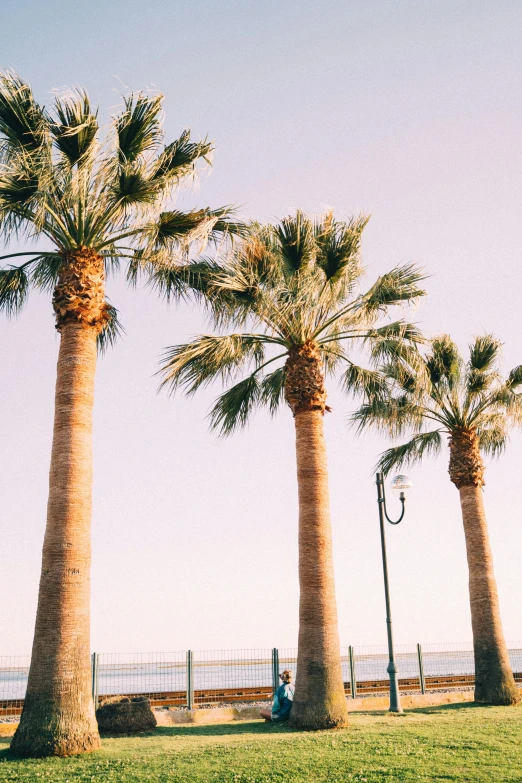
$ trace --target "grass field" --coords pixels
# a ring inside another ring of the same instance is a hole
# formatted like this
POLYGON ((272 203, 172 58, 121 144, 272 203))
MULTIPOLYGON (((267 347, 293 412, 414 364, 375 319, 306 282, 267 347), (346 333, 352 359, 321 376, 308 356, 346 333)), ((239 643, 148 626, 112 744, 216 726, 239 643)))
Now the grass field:
POLYGON ((352 713, 350 728, 331 732, 301 733, 287 727, 259 722, 198 726, 163 727, 137 737, 104 738, 102 751, 92 755, 66 759, 17 760, 10 757, 7 738, 0 739, 0 781, 19 781, 69 783, 80 781, 178 783, 317 783, 372 783, 388 781, 470 781, 477 783, 522 782, 522 708, 484 708, 467 704, 411 710, 400 717, 379 713, 352 713))

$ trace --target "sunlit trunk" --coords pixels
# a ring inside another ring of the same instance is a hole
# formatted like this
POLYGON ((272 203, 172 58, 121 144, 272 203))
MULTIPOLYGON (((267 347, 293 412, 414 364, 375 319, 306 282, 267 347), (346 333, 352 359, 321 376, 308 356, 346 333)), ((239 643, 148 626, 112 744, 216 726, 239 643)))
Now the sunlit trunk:
POLYGON ((105 300, 103 259, 87 248, 65 257, 53 301, 61 337, 57 368, 54 429, 49 484, 49 495, 35 631, 27 690, 21 721, 10 748, 15 754, 27 756, 71 755, 96 750, 100 744, 91 691, 90 648, 90 595, 92 476, 92 417, 97 350, 97 336, 107 316, 105 300))
POLYGON ((488 704, 505 705, 516 703, 518 699, 518 691, 514 679, 502 628, 497 591, 481 487, 471 486, 464 486, 459 489, 466 544, 469 573, 469 590, 474 647, 475 669, 475 701, 488 704))
POLYGON ((298 650, 295 695, 289 722, 292 726, 310 729, 324 729, 345 726, 348 718, 342 673, 334 577, 329 499, 327 459, 323 428, 323 418, 326 396, 321 362, 316 348, 312 343, 292 349, 287 365, 285 395, 294 413, 296 437, 296 451, 299 506, 299 580, 300 590, 298 650))

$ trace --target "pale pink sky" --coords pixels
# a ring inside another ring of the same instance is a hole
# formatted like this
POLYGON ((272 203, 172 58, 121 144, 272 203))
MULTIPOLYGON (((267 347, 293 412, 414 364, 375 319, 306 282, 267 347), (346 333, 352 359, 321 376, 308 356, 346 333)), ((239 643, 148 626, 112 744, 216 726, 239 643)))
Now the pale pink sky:
MULTIPOLYGON (((165 93, 166 131, 170 140, 185 127, 216 140, 215 169, 180 204, 241 204, 243 215, 269 220, 299 207, 314 211, 333 205, 340 217, 364 210, 373 213, 362 247, 369 281, 399 262, 415 261, 427 269, 429 297, 413 316, 428 334, 449 330, 464 350, 471 335, 491 330, 505 342, 506 368, 522 362, 519 313, 521 249, 522 5, 517 1, 375 0, 368 2, 210 2, 127 1, 82 3, 71 0, 3 0, 0 36, 1 66, 15 68, 33 85, 38 99, 45 102, 50 89, 68 84, 84 84, 105 112, 118 103, 119 88, 157 86, 165 93)), ((216 387, 190 400, 157 395, 157 360, 164 347, 187 339, 204 328, 202 314, 188 306, 168 307, 144 290, 128 291, 122 280, 109 282, 109 295, 120 311, 127 335, 99 364, 95 407, 92 646, 99 651, 170 650, 294 645, 297 631, 297 510, 292 417, 286 409, 274 420, 259 413, 246 431, 224 442, 209 434, 205 417, 216 387)), ((45 518, 57 341, 49 299, 35 295, 16 321, 0 320, 0 365, 2 372, 0 483, 0 654, 30 652, 45 518)), ((457 490, 449 483, 445 456, 410 472, 415 484, 404 523, 387 531, 396 643, 468 641, 471 637, 465 553, 457 490)), ((356 440, 345 424, 353 404, 330 385, 331 415, 326 416, 340 629, 343 644, 385 644, 384 609, 373 464, 386 443, 373 436, 356 440)), ((515 433, 506 455, 488 468, 485 495, 506 637, 522 640, 520 553, 522 549, 521 436, 515 433)))

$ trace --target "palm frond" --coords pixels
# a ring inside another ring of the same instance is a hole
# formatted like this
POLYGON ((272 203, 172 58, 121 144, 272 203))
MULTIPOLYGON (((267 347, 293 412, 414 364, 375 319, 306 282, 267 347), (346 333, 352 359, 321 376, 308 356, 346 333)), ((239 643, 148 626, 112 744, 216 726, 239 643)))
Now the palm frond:
POLYGON ((141 156, 156 149, 162 138, 162 132, 160 118, 163 95, 149 96, 141 92, 132 94, 124 99, 125 110, 113 120, 116 133, 120 164, 133 163, 141 156))
POLYGON ((274 229, 275 234, 278 240, 280 253, 287 273, 292 275, 305 267, 312 261, 314 254, 314 235, 312 222, 303 212, 298 210, 295 217, 290 216, 282 219, 274 229))
POLYGON ((264 337, 259 335, 232 334, 230 335, 203 335, 189 343, 175 346, 166 350, 159 373, 163 378, 161 387, 168 386, 173 393, 179 386, 184 387, 187 394, 192 394, 201 386, 207 384, 217 377, 224 381, 233 377, 238 370, 253 361, 258 367, 264 359, 264 337))
POLYGON ((258 376, 254 373, 227 390, 218 398, 209 415, 211 429, 219 431, 222 436, 228 436, 238 429, 246 425, 250 415, 257 405, 261 394, 261 386, 258 376))
POLYGON ((376 397, 374 398, 382 397, 388 390, 386 377, 381 371, 367 369, 349 362, 348 368, 341 376, 340 380, 341 386, 346 393, 354 395, 362 394, 369 398, 376 397))
POLYGON ((20 206, 24 206, 32 201, 38 191, 39 187, 38 177, 22 171, 13 172, 5 171, 0 174, 0 213, 20 206))
POLYGON ((5 269, 0 269, 0 311, 4 311, 8 317, 14 316, 22 309, 27 297, 29 286, 29 277, 26 271, 21 267, 12 267, 5 269))
POLYGON ((508 435, 505 421, 498 420, 488 426, 479 429, 478 433, 480 449, 485 454, 492 457, 497 457, 505 451, 508 440, 508 435))
POLYGON ((113 347, 117 341, 125 332, 125 331, 119 319, 119 314, 117 309, 113 305, 108 305, 106 311, 109 317, 102 330, 97 337, 97 347, 100 354, 105 354, 109 347, 113 347))
POLYGON ((264 377, 261 383, 260 396, 260 404, 268 406, 271 416, 275 415, 281 404, 284 400, 285 376, 285 367, 283 366, 264 377))
POLYGON ((432 340, 431 344, 432 352, 426 359, 426 363, 432 384, 437 385, 443 380, 447 382, 450 389, 454 388, 459 380, 462 364, 462 360, 456 345, 448 335, 442 335, 432 340))
POLYGON ((403 361, 415 365, 419 356, 417 345, 425 341, 421 332, 415 325, 401 321, 396 321, 377 328, 369 329, 364 338, 365 344, 369 345, 372 360, 376 362, 403 361))
POLYGON ((362 233, 369 221, 369 216, 362 216, 352 219, 346 223, 335 221, 332 213, 328 213, 325 219, 316 222, 314 229, 317 252, 317 264, 323 271, 327 280, 333 284, 349 273, 351 278, 355 279, 361 274, 359 255, 362 233))
POLYGON ((502 345, 500 341, 489 334, 475 338, 474 343, 469 346, 470 350, 469 367, 473 369, 484 373, 493 369, 498 359, 502 345))
POLYGON ((407 443, 389 449, 382 453, 374 470, 384 473, 384 475, 388 475, 392 469, 399 469, 403 467, 421 462, 424 456, 437 456, 440 452, 442 445, 441 431, 437 430, 416 435, 407 443))
POLYGON ((408 429, 421 430, 425 412, 424 407, 411 400, 406 395, 395 397, 391 396, 375 396, 370 398, 351 415, 350 422, 355 426, 358 434, 367 429, 372 428, 394 437, 400 436, 408 429))
POLYGON ((0 148, 5 154, 10 151, 16 154, 21 150, 30 154, 38 151, 46 140, 48 133, 48 119, 44 111, 35 101, 31 88, 15 72, 3 71, 0 75, 0 135, 4 137, 0 140, 0 148))
POLYGON ((165 147, 164 151, 160 154, 154 166, 154 170, 152 176, 153 179, 165 178, 174 180, 184 177, 191 173, 194 169, 195 163, 200 159, 207 160, 213 148, 211 143, 206 140, 199 142, 190 142, 190 130, 185 130, 179 138, 174 142, 165 147))
POLYGON ((58 122, 52 123, 50 127, 56 146, 68 161, 71 166, 78 164, 91 150, 98 131, 97 110, 92 112, 89 97, 86 91, 81 89, 69 91, 60 97, 56 98, 54 107, 58 122))
POLYGON ((157 182, 149 178, 145 164, 129 164, 121 166, 117 176, 114 181, 112 189, 112 199, 117 202, 124 208, 139 205, 153 205, 157 200, 159 188, 157 182))
POLYGON ((62 257, 58 254, 54 256, 42 256, 35 259, 35 263, 31 270, 31 283, 38 289, 48 292, 52 292, 58 280, 59 271, 63 261, 62 257))
POLYGON ((407 301, 413 301, 427 293, 417 285, 426 277, 415 265, 407 264, 395 268, 388 273, 381 276, 361 300, 361 307, 370 312, 378 312, 390 306, 407 301))

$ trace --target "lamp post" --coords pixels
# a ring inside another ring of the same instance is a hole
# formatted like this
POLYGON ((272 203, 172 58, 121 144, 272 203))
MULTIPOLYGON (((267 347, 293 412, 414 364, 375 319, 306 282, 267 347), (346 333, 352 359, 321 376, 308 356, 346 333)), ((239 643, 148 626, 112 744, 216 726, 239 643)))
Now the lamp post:
POLYGON ((396 666, 394 656, 391 611, 388 576, 384 519, 393 525, 399 524, 404 518, 406 494, 411 488, 412 484, 409 478, 403 475, 396 476, 391 483, 392 492, 398 494, 402 507, 401 515, 396 521, 392 521, 387 514, 383 473, 376 473, 376 480, 378 501, 383 568, 386 606, 386 616, 389 659, 387 670, 390 681, 390 712, 398 713, 402 712, 396 666))

